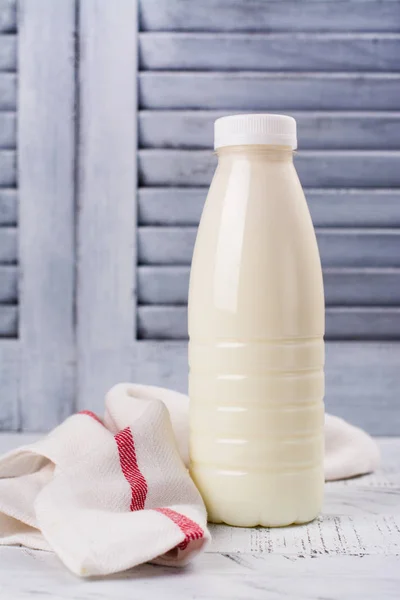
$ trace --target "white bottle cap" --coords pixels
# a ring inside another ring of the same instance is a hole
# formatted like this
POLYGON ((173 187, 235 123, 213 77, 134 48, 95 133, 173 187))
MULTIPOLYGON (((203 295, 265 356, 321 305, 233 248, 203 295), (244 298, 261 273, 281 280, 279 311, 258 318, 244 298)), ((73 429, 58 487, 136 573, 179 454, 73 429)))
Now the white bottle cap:
POLYGON ((270 114, 240 114, 222 117, 216 120, 214 126, 214 148, 236 145, 270 145, 289 146, 293 149, 297 149, 296 122, 294 118, 286 115, 270 114))

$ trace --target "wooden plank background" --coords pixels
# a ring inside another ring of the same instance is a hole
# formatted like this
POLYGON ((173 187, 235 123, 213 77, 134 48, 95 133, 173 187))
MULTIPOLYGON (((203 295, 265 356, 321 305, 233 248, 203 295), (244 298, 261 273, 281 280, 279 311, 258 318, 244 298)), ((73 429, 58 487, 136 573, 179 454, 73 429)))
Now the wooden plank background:
MULTIPOLYGON (((341 189, 304 189, 313 221, 316 227, 358 227, 373 228, 400 227, 400 189, 341 189)), ((140 225, 149 226, 163 225, 167 226, 184 225, 198 225, 208 189, 204 187, 177 188, 173 186, 169 187, 150 187, 138 189, 138 219, 140 225)))
POLYGON ((18 253, 17 248, 17 228, 14 226, 9 226, 5 227, 0 227, 0 264, 15 264, 17 261, 17 257, 18 253))
POLYGON ((241 0, 201 0, 192 3, 185 0, 142 0, 139 5, 140 13, 140 29, 154 31, 238 31, 250 32, 265 31, 350 31, 355 32, 362 31, 396 31, 400 29, 398 4, 392 1, 370 0, 306 0, 300 2, 293 0, 253 0, 249 2, 241 0))
POLYGON ((0 75, 0 110, 11 111, 15 111, 16 107, 17 85, 17 76, 13 73, 6 73, 2 72, 0 75))
MULTIPOLYGON (((361 398, 368 397, 372 382, 360 371, 362 360, 369 373, 378 371, 370 365, 386 356, 370 341, 358 346, 344 340, 398 339, 400 330, 399 229, 400 224, 399 129, 400 66, 399 61, 400 3, 369 1, 282 1, 204 0, 190 5, 182 0, 140 1, 139 68, 139 91, 138 294, 138 334, 144 341, 137 345, 138 371, 152 379, 180 384, 185 370, 184 344, 169 341, 187 338, 186 311, 189 268, 197 226, 216 161, 212 153, 213 121, 224 114, 239 112, 289 112, 298 120, 299 148, 296 163, 316 229, 323 263, 327 306, 327 338, 343 340, 327 344, 328 403, 334 402, 335 413, 357 417, 350 405, 356 405, 355 392, 357 384, 361 398), (346 367, 339 356, 348 361, 351 382, 341 370, 346 367), (346 394, 348 384, 352 390, 350 399, 346 394), (349 408, 343 405, 346 396, 349 408)), ((377 376, 386 398, 389 415, 395 404, 393 389, 377 376)), ((399 346, 393 344, 391 366, 399 360, 399 346)), ((365 416, 369 427, 377 431, 376 419, 365 416)))
POLYGON ((135 238, 136 209, 135 194, 137 185, 135 163, 137 118, 136 109, 136 68, 137 62, 136 39, 137 24, 135 3, 131 0, 118 0, 118 11, 113 3, 85 0, 80 6, 79 32, 81 48, 80 77, 80 124, 79 141, 80 145, 78 201, 80 206, 78 225, 78 264, 77 315, 78 405, 82 408, 92 408, 110 387, 116 382, 130 379, 135 322, 135 269, 136 265, 135 238))
POLYGON ((13 265, 0 265, 0 303, 15 303, 18 299, 18 270, 17 266, 13 265))
MULTIPOLYGON (((297 120, 298 136, 300 150, 308 149, 317 150, 339 150, 345 148, 349 150, 400 150, 400 112, 392 111, 358 112, 324 111, 292 111, 291 115, 297 120)), ((193 111, 177 110, 142 110, 139 114, 139 143, 141 148, 211 149, 213 145, 213 126, 216 119, 225 115, 227 111, 197 110, 193 111)))
POLYGON ((18 161, 19 167, 19 252, 22 275, 20 282, 20 327, 19 336, 21 347, 20 405, 22 429, 34 430, 53 427, 73 411, 75 391, 74 320, 75 260, 74 237, 74 175, 75 133, 74 54, 75 0, 20 0, 19 7, 18 161))
POLYGON ((11 226, 17 224, 17 195, 16 190, 12 189, 0 189, 0 226, 11 226))
POLYGON ((141 108, 166 109, 222 109, 228 112, 319 110, 399 110, 398 99, 400 92, 400 73, 312 73, 222 72, 178 72, 142 71, 139 76, 139 98, 141 108))
MULTIPOLYGON (((400 306, 400 268, 342 268, 327 268, 323 270, 326 306, 400 306)), ((139 304, 187 304, 190 268, 186 266, 139 266, 138 271, 138 298, 139 304)), ((14 291, 12 273, 7 273, 8 279, 4 287, 12 298, 14 291)), ((0 283, 2 276, 2 272, 0 268, 0 283)))
POLYGON ((18 334, 18 307, 15 305, 0 305, 0 338, 16 338, 18 334))
POLYGON ((12 187, 16 186, 17 181, 16 166, 16 154, 15 150, 2 150, 0 153, 0 185, 4 187, 12 187))
POLYGON ((20 424, 20 409, 18 401, 19 392, 20 358, 18 335, 19 317, 19 306, 18 224, 17 205, 17 150, 16 117, 17 47, 18 42, 17 23, 17 0, 0 0, 0 7, 0 394, 0 430, 16 430, 20 424))
MULTIPOLYGON (((372 151, 333 151, 329 150, 314 151, 303 151, 296 157, 295 164, 302 184, 306 187, 340 188, 347 187, 371 187, 375 188, 400 187, 400 173, 398 166, 400 159, 400 152, 372 151)), ((216 166, 215 157, 211 151, 193 150, 169 150, 144 149, 139 151, 139 180, 141 186, 202 186, 209 184, 216 166)))
MULTIPOLYGON (((1 71, 17 71, 17 36, 12 34, 0 34, 0 67, 1 71)), ((0 8, 1 11, 1 5, 0 8)))
MULTIPOLYGON (((337 229, 329 228, 327 229, 317 229, 317 236, 322 262, 326 267, 400 267, 400 232, 396 229, 337 229)), ((138 233, 138 258, 140 264, 190 265, 197 230, 193 227, 140 227, 138 233)))
POLYGON ((217 163, 212 153, 214 120, 224 114, 253 111, 289 111, 298 121, 299 150, 295 163, 308 200, 317 235, 325 277, 328 339, 398 339, 399 333, 400 179, 398 173, 400 142, 399 83, 400 3, 353 1, 326 2, 322 0, 300 3, 263 0, 246 3, 240 0, 203 0, 190 8, 181 0, 140 2, 139 65, 139 111, 138 280, 138 333, 143 339, 186 339, 186 312, 188 276, 196 231, 207 190, 217 163))
MULTIPOLYGON (((265 33, 261 34, 215 33, 144 33, 139 35, 140 65, 141 70, 236 71, 246 70, 255 71, 325 71, 357 71, 361 72, 400 71, 400 35, 396 33, 364 33, 360 34, 350 33, 335 34, 327 33, 265 33)), ((0 44, 0 62, 2 48, 0 44)))
POLYGON ((0 149, 11 149, 16 147, 16 117, 15 113, 5 112, 7 113, 0 113, 0 149))
MULTIPOLYGON (((398 340, 400 336, 400 307, 333 307, 327 306, 325 313, 325 340, 398 340)), ((147 305, 138 307, 138 339, 166 340, 187 339, 187 306, 180 306, 147 305)))
POLYGON ((0 33, 15 33, 17 29, 17 5, 16 0, 0 0, 0 33))
POLYGON ((239 111, 290 111, 298 121, 300 146, 296 162, 317 232, 324 267, 328 338, 327 351, 328 408, 379 434, 400 432, 396 405, 400 350, 400 330, 400 58, 400 2, 396 0, 281 0, 198 0, 140 0, 138 37, 135 1, 123 0, 117 10, 95 0, 21 0, 17 19, 17 0, 0 0, 0 359, 0 388, 8 398, 1 403, 0 427, 36 429, 52 425, 75 408, 86 408, 102 409, 104 391, 117 380, 127 379, 187 389, 186 308, 190 258, 202 207, 215 164, 212 148, 212 123, 219 116, 239 111))
POLYGON ((19 355, 19 344, 18 340, 12 339, 0 339, 0 389, 1 393, 0 408, 0 431, 17 430, 20 424, 20 410, 18 401, 19 391, 20 364, 19 355))

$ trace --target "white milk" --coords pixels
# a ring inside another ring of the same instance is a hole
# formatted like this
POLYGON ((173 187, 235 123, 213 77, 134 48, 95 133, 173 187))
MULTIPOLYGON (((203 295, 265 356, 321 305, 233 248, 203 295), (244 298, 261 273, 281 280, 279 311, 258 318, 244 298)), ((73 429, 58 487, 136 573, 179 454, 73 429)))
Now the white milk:
POLYGON ((324 300, 322 274, 315 234, 304 195, 293 162, 292 148, 296 148, 296 124, 293 118, 274 115, 242 115, 220 119, 216 123, 216 146, 219 160, 202 216, 193 257, 189 292, 190 434, 191 474, 206 502, 210 521, 240 526, 280 526, 311 521, 320 512, 323 499, 324 341, 324 300))

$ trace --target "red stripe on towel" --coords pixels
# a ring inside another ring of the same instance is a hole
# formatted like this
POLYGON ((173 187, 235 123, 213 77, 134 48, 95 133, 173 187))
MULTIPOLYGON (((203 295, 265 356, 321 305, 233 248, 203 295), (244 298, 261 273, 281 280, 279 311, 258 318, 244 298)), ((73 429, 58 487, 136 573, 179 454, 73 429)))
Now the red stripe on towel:
MULTIPOLYGON (((131 488, 131 498, 130 511, 144 510, 148 489, 146 480, 138 467, 134 441, 131 430, 127 427, 115 436, 119 454, 121 469, 125 477, 131 488)), ((153 509, 167 517, 180 528, 185 538, 177 547, 181 550, 185 550, 191 541, 195 541, 204 537, 204 531, 198 524, 180 513, 168 508, 153 509)))
POLYGON ((79 414, 85 415, 89 416, 95 420, 102 425, 103 425, 103 423, 99 417, 94 413, 91 411, 87 410, 83 410, 78 413, 79 414))
POLYGON ((181 530, 185 534, 185 539, 177 547, 181 550, 185 550, 188 545, 191 541, 197 540, 203 538, 204 532, 200 526, 189 518, 171 509, 167 508, 157 508, 156 511, 162 513, 175 523, 181 530))
POLYGON ((135 511, 144 509, 148 488, 146 480, 138 467, 134 442, 130 428, 127 427, 115 436, 119 454, 121 469, 131 489, 131 499, 130 510, 135 511))

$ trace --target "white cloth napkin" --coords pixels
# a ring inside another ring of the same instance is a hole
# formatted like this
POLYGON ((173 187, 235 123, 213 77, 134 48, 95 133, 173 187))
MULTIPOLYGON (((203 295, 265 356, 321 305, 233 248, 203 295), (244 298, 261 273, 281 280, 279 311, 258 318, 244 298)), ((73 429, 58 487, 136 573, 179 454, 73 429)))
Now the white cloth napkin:
MULTIPOLYGON (((176 566, 185 564, 204 547, 209 539, 204 504, 185 467, 188 463, 188 396, 161 388, 120 383, 107 394, 104 421, 88 411, 71 416, 42 440, 4 455, 0 460, 0 544, 21 544, 28 547, 55 551, 64 564, 75 573, 82 576, 103 575, 121 571, 147 561, 176 566)), ((326 444, 325 471, 326 479, 338 479, 372 471, 378 465, 379 455, 375 442, 364 432, 335 417, 327 416, 325 427, 326 444)))

